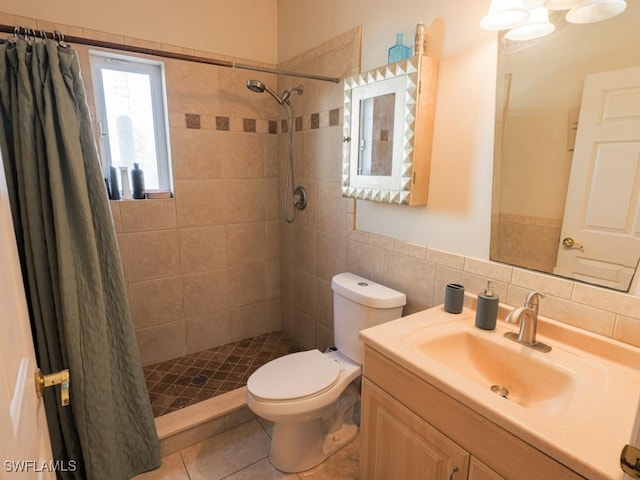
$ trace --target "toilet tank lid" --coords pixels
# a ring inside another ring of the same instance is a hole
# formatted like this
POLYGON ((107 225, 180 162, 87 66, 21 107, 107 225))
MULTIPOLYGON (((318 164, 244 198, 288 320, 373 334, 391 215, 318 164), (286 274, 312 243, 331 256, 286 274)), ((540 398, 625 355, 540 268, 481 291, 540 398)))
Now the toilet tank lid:
POLYGON ((334 276, 332 280, 332 290, 351 300, 362 305, 375 308, 392 308, 404 306, 406 303, 406 298, 405 294, 392 289, 352 273, 346 272, 334 276))

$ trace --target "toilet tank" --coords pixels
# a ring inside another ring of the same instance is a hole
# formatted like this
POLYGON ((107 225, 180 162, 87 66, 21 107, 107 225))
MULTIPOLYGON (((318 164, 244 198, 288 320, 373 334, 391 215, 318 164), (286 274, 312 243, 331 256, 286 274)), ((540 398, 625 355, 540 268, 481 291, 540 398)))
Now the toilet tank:
POLYGON ((359 331, 383 323, 396 319, 401 317, 403 307, 406 303, 406 296, 402 293, 352 273, 342 273, 333 277, 332 282, 333 295, 334 333, 335 346, 345 355, 358 364, 362 364, 364 351, 363 344, 358 338, 359 331))

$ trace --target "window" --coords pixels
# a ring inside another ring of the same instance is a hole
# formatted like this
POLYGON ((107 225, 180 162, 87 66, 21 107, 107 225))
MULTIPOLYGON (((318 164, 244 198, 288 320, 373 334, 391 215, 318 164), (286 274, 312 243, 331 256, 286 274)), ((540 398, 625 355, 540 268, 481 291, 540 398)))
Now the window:
POLYGON ((171 190, 171 181, 166 114, 163 64, 137 58, 106 54, 101 52, 91 52, 91 59, 100 145, 106 177, 110 166, 132 168, 136 162, 144 172, 146 190, 158 189, 171 190))

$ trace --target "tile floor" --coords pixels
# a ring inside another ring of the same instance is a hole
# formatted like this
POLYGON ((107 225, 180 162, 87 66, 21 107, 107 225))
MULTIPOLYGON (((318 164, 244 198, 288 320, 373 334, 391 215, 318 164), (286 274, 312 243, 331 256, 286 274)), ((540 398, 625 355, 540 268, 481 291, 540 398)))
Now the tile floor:
POLYGON ((286 354, 299 351, 301 348, 280 332, 272 332, 174 359, 144 367, 144 373, 150 400, 155 418, 245 385, 248 377, 258 368, 269 361, 286 354))
POLYGON ((351 443, 330 457, 326 461, 310 470, 296 474, 285 474, 272 467, 268 459, 270 444, 271 424, 261 419, 254 419, 237 427, 198 443, 171 455, 164 457, 160 468, 134 477, 134 480, 264 480, 274 479, 295 480, 359 480, 359 436, 351 443))

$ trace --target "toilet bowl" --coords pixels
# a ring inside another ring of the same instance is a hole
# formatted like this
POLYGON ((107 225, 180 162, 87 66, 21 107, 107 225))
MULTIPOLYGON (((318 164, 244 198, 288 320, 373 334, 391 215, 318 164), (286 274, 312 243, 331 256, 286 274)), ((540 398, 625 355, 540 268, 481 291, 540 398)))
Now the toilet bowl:
POLYGON ((400 317, 406 298, 404 294, 350 273, 335 275, 331 283, 334 294, 334 339, 337 345, 323 353, 316 349, 287 355, 267 363, 251 375, 247 383, 247 405, 257 415, 274 423, 271 445, 270 462, 279 470, 290 473, 303 471, 313 467, 354 439, 359 431, 354 419, 354 409, 359 399, 359 385, 363 353, 363 346, 357 337, 359 330, 400 317))

